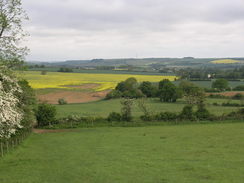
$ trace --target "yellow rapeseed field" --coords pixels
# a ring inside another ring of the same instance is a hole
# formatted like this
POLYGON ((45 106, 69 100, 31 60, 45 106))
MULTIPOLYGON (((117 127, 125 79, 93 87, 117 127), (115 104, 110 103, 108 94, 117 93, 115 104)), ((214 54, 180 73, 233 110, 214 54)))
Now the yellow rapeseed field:
POLYGON ((229 59, 221 59, 223 60, 219 60, 211 61, 211 63, 218 64, 227 64, 238 63, 241 61, 229 59))
POLYGON ((123 81, 130 77, 135 77, 139 82, 144 81, 158 82, 159 81, 163 79, 168 79, 172 81, 177 77, 175 76, 170 76, 148 75, 138 75, 116 74, 110 74, 78 73, 69 73, 53 72, 49 72, 48 71, 46 75, 41 75, 41 71, 28 71, 21 73, 21 77, 25 78, 33 88, 37 89, 50 88, 66 88, 68 87, 64 85, 80 85, 90 83, 95 83, 100 85, 96 89, 96 91, 101 91, 109 89, 113 89, 117 84, 118 82, 123 81))

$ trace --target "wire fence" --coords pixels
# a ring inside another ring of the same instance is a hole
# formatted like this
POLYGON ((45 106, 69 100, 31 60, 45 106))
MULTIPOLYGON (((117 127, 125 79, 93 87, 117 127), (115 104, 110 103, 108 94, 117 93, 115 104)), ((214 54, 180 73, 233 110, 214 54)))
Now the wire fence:
POLYGON ((33 129, 29 129, 27 130, 26 130, 15 136, 8 139, 0 139, 0 157, 2 157, 6 154, 10 152, 17 147, 31 134, 32 130, 33 129))

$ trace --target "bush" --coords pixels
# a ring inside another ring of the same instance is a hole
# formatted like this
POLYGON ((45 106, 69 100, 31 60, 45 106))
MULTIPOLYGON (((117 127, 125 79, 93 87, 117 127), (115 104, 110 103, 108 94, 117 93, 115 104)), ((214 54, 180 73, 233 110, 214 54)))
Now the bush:
POLYGON ((145 115, 140 116, 140 119, 144 121, 151 121, 155 119, 156 118, 152 115, 146 114, 147 115, 143 114, 145 115))
POLYGON ((204 104, 200 104, 198 105, 198 109, 195 113, 195 117, 196 115, 197 119, 202 120, 209 119, 210 115, 211 117, 210 113, 206 108, 204 104))
POLYGON ((58 98, 58 103, 59 105, 63 105, 67 104, 67 102, 64 98, 60 98, 59 100, 58 98))
POLYGON ((115 112, 111 112, 108 117, 107 120, 110 121, 121 121, 122 118, 120 113, 115 112))
POLYGON ((236 119, 234 120, 239 119, 244 119, 244 108, 239 109, 238 111, 234 111, 230 113, 225 116, 225 119, 236 119))
POLYGON ((193 106, 191 105, 188 105, 184 106, 184 107, 179 117, 182 119, 192 120, 192 121, 196 120, 196 117, 193 111, 193 106))
POLYGON ((154 117, 158 120, 169 121, 175 120, 179 117, 178 116, 176 113, 170 112, 162 112, 158 114, 154 117))
POLYGON ((43 70, 42 72, 41 70, 41 75, 46 75, 47 73, 47 71, 43 70))
POLYGON ((76 125, 83 123, 89 123, 93 124, 93 122, 104 122, 106 119, 97 116, 97 117, 92 116, 88 117, 81 116, 77 115, 69 115, 69 116, 62 118, 58 119, 58 124, 68 124, 72 127, 74 127, 76 125))
POLYGON ((214 102, 213 104, 214 106, 218 106, 220 105, 216 102, 214 102))
POLYGON ((36 117, 38 126, 41 126, 39 127, 50 125, 54 123, 55 121, 56 111, 56 107, 50 104, 42 103, 43 104, 39 104, 36 111, 35 112, 36 117))

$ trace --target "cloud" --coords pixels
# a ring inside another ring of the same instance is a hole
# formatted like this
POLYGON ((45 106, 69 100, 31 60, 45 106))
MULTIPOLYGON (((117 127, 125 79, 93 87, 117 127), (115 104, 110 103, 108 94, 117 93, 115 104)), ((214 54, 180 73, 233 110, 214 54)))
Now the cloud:
POLYGON ((197 52, 196 56, 240 56, 242 54, 239 50, 238 46, 243 46, 243 42, 244 33, 241 31, 244 27, 244 0, 238 0, 152 0, 91 0, 87 1, 83 0, 43 0, 41 1, 24 1, 24 7, 29 15, 31 20, 26 26, 31 35, 28 44, 32 51, 29 59, 50 59, 89 58, 102 57, 106 58, 117 57, 133 57, 138 51, 143 56, 147 57, 158 56, 176 56, 193 55, 197 52), (225 52, 228 46, 231 48, 229 52, 225 52), (206 51, 196 51, 196 48, 202 49, 206 51), (70 50, 64 54, 65 50, 70 50), (212 49, 215 49, 215 55, 212 49))

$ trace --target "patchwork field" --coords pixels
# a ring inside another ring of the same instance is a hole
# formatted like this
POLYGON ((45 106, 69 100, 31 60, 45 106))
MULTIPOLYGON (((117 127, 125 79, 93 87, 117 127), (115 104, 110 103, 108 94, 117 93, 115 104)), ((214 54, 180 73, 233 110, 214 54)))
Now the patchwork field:
POLYGON ((218 64, 227 64, 240 63, 240 61, 231 59, 221 59, 223 60, 219 60, 211 61, 211 63, 218 64))
POLYGON ((173 81, 177 78, 174 76, 146 75, 118 74, 109 74, 87 73, 69 73, 53 72, 49 72, 45 75, 41 75, 41 71, 28 71, 20 73, 20 76, 28 80, 28 81, 33 88, 36 89, 37 96, 40 100, 45 101, 52 104, 57 104, 59 98, 63 98, 69 103, 82 103, 100 100, 104 98, 108 92, 112 89, 121 81, 125 80, 130 77, 135 77, 139 82, 146 81, 157 82, 164 79, 168 79, 173 81))
POLYGON ((11 153, 0 159, 0 183, 42 183, 46 182, 59 183, 75 182, 94 183, 99 183, 103 182, 110 183, 157 183, 155 182, 165 183, 243 183, 244 177, 244 140, 244 123, 231 123, 229 124, 180 125, 176 126, 169 126, 120 128, 112 127, 101 128, 79 129, 67 132, 38 134, 33 134, 21 145, 11 153))
POLYGON ((125 80, 130 77, 135 77, 139 82, 144 81, 158 82, 159 81, 164 79, 168 79, 172 81, 176 80, 176 76, 170 76, 148 75, 138 75, 116 74, 99 74, 77 73, 69 73, 53 72, 49 72, 48 71, 46 75, 41 75, 41 72, 35 71, 28 71, 22 73, 22 76, 29 81, 30 85, 35 89, 54 88, 69 88, 72 86, 78 86, 84 84, 98 84, 95 88, 96 91, 101 91, 105 90, 112 89, 116 86, 118 82, 125 80))

